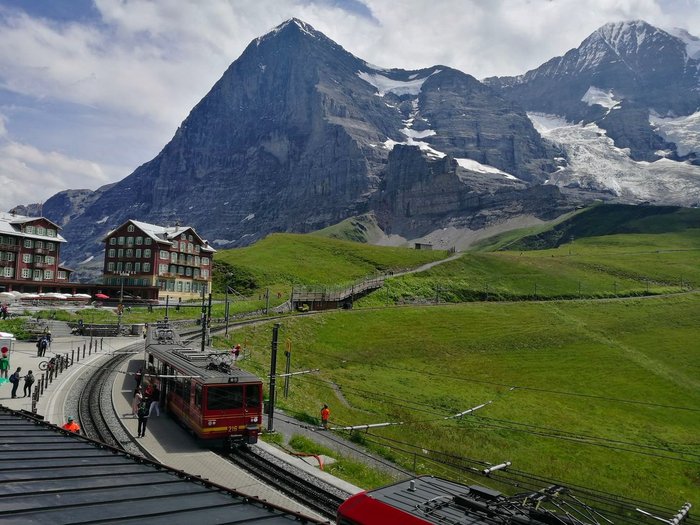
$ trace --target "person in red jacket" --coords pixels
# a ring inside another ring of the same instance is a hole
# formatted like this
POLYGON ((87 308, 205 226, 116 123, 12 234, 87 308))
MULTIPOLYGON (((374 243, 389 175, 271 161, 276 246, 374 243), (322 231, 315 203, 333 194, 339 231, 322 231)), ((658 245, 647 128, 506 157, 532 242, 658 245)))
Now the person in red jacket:
POLYGON ((63 429, 79 434, 81 429, 79 425, 75 422, 73 417, 69 416, 67 419, 67 423, 63 425, 63 429))
POLYGON ((330 409, 329 409, 327 404, 324 404, 322 409, 321 412, 321 419, 323 428, 327 430, 328 428, 328 422, 330 414, 330 409))

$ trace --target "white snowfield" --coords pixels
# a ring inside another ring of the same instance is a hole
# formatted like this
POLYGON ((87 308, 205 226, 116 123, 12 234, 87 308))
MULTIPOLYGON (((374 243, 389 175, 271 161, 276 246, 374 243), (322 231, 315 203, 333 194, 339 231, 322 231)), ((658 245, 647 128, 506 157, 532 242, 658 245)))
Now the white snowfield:
POLYGON ((372 74, 365 72, 357 72, 358 77, 372 85, 377 89, 377 95, 382 97, 388 93, 393 93, 399 96, 404 95, 418 95, 424 83, 428 77, 440 72, 442 70, 436 69, 428 75, 422 78, 416 78, 406 81, 394 80, 376 72, 372 74))
POLYGON ((611 89, 607 92, 594 86, 590 86, 580 101, 586 102, 589 106, 597 104, 610 110, 620 103, 615 98, 614 94, 611 89))
POLYGON ((569 165, 553 174, 548 182, 562 187, 568 186, 608 191, 626 202, 642 202, 646 201, 687 206, 700 204, 700 166, 663 159, 653 162, 637 162, 630 158, 628 150, 617 148, 603 130, 594 124, 585 125, 569 123, 559 116, 537 113, 527 113, 535 128, 543 137, 561 145, 568 155, 569 165))
POLYGON ((677 151, 680 156, 684 156, 692 152, 700 153, 700 111, 690 115, 674 118, 672 117, 664 118, 657 115, 650 115, 649 121, 659 134, 667 141, 675 143, 677 147, 677 151))
POLYGON ((510 174, 492 166, 482 164, 474 160, 466 158, 455 158, 459 166, 470 171, 481 173, 488 173, 501 175, 509 179, 514 180, 519 180, 518 178, 510 174))

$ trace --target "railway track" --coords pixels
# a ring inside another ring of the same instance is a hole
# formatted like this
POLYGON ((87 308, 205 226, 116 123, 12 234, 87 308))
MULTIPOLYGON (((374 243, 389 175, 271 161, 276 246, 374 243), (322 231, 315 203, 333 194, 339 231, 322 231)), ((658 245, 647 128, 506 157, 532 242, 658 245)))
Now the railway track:
POLYGON ((314 476, 297 469, 255 448, 243 447, 226 457, 264 482, 323 516, 330 519, 335 519, 338 507, 350 495, 326 483, 314 476))
POLYGON ((106 361, 102 363, 96 372, 89 374, 78 396, 77 408, 79 421, 82 431, 86 436, 117 448, 124 450, 124 433, 119 430, 118 419, 115 414, 111 398, 113 380, 120 363, 130 356, 132 352, 142 348, 142 343, 136 343, 123 349, 106 361))

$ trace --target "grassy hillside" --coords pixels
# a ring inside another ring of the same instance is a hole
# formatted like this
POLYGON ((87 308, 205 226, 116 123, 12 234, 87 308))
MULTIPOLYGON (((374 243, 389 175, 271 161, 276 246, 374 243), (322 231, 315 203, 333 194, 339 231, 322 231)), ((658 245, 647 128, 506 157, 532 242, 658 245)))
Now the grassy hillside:
POLYGON ((363 243, 374 243, 383 237, 383 233, 380 227, 379 227, 373 214, 365 214, 360 216, 347 219, 339 223, 317 231, 312 233, 311 235, 363 243))
POLYGON ((381 247, 340 240, 308 235, 288 234, 273 234, 249 247, 217 252, 216 261, 220 264, 217 278, 221 279, 228 269, 232 274, 232 286, 239 290, 253 290, 268 286, 273 287, 287 288, 295 284, 341 285, 378 272, 411 268, 447 257, 446 251, 420 251, 404 248, 381 247))
POLYGON ((642 234, 653 234, 681 232, 691 229, 700 229, 700 209, 693 209, 668 206, 638 206, 614 204, 600 204, 580 211, 541 231, 523 231, 521 236, 517 239, 517 232, 510 232, 505 238, 511 237, 511 242, 501 243, 502 239, 495 239, 489 243, 499 249, 518 250, 544 249, 557 247, 577 239, 627 233, 642 234))
POLYGON ((577 239, 571 243, 552 249, 534 251, 507 251, 466 253, 461 258, 435 267, 427 272, 389 279, 384 289, 358 302, 358 306, 376 306, 388 304, 427 301, 457 302, 466 300, 531 299, 595 297, 612 297, 624 295, 640 295, 676 292, 692 287, 700 287, 700 229, 688 229, 680 232, 659 234, 622 234, 577 239))
MULTIPOLYGON (((697 466, 700 452, 697 436, 700 431, 700 347, 697 343, 697 327, 700 322, 700 294, 689 294, 668 298, 538 303, 474 303, 456 306, 395 308, 386 310, 337 312, 320 317, 283 320, 280 337, 292 347, 292 370, 319 368, 319 373, 292 379, 290 398, 277 400, 287 410, 315 418, 323 402, 330 403, 334 425, 351 425, 401 421, 406 425, 373 429, 357 438, 372 444, 386 456, 428 473, 456 476, 470 483, 474 481, 433 462, 433 451, 492 462, 512 461, 515 469, 674 507, 686 501, 697 501, 700 494, 697 466), (459 419, 443 419, 490 400, 494 402, 473 415, 459 419)), ((271 325, 260 325, 237 332, 234 338, 252 349, 251 367, 262 375, 268 374, 271 325)))

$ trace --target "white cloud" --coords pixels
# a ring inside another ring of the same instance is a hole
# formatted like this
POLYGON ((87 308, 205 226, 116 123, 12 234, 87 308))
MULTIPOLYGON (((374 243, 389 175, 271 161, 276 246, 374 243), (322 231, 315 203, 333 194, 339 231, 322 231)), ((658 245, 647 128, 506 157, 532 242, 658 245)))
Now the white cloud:
POLYGON ((106 173, 103 167, 93 162, 72 158, 58 152, 44 152, 30 145, 10 141, 6 141, 0 145, 0 187, 4 188, 0 196, 0 209, 7 210, 18 204, 41 202, 58 192, 70 188, 87 188, 94 189, 109 182, 111 173, 106 173))

